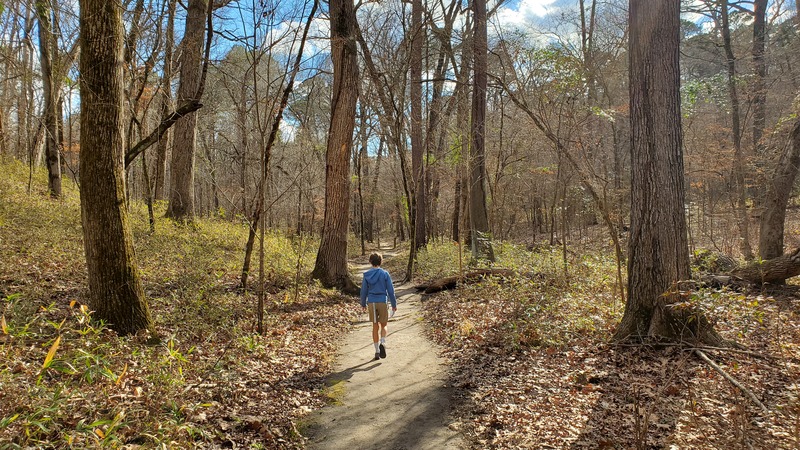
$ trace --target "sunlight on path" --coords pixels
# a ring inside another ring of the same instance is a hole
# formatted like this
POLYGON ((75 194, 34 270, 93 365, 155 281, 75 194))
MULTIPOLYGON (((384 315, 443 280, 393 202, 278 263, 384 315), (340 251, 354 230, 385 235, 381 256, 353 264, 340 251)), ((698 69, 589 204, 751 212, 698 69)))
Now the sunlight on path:
POLYGON ((396 286, 398 301, 398 313, 389 321, 387 343, 387 359, 373 361, 374 352, 371 340, 370 325, 365 314, 353 331, 343 339, 338 356, 335 371, 328 380, 332 396, 336 397, 336 404, 327 407, 309 417, 310 425, 305 429, 309 449, 344 449, 349 450, 372 449, 407 450, 426 449, 461 449, 459 435, 450 429, 450 403, 451 389, 446 384, 446 369, 437 355, 437 349, 424 337, 418 308, 420 298, 409 285, 396 286))

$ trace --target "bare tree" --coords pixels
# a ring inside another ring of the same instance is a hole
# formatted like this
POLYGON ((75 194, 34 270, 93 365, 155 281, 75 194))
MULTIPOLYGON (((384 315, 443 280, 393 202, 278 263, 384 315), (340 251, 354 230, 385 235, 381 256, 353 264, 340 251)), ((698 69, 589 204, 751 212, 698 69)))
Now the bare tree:
POLYGON ((132 236, 125 204, 125 188, 123 164, 124 145, 123 78, 121 61, 123 57, 123 33, 121 13, 122 8, 118 1, 98 0, 80 0, 80 39, 82 51, 80 58, 81 88, 81 144, 80 161, 82 181, 80 185, 83 232, 89 283, 89 302, 97 317, 107 321, 119 334, 128 334, 153 327, 135 259, 132 236))
POLYGON ((37 0, 36 7, 39 27, 39 50, 44 102, 43 111, 45 134, 46 164, 48 171, 48 185, 51 197, 56 198, 61 197, 61 172, 59 128, 60 117, 57 110, 58 100, 58 88, 61 84, 56 82, 57 75, 54 70, 54 66, 57 59, 58 48, 53 27, 53 9, 49 0, 37 0))
POLYGON ((751 101, 753 112, 752 134, 754 153, 758 155, 762 153, 763 147, 762 139, 766 122, 766 109, 767 91, 766 86, 767 66, 765 57, 766 35, 766 20, 767 0, 753 0, 753 40, 752 45, 753 77, 752 97, 751 101))
MULTIPOLYGON (((195 165, 196 133, 197 117, 195 113, 189 113, 176 122, 174 136, 174 146, 172 154, 169 200, 167 216, 173 219, 192 221, 195 215, 194 169, 195 165)), ((180 66, 180 79, 177 96, 177 104, 185 104, 192 101, 199 101, 197 94, 200 90, 201 70, 207 12, 210 0, 188 0, 187 15, 179 60, 180 66)))
POLYGON ((409 259, 409 272, 413 272, 413 261, 417 250, 425 246, 427 241, 426 228, 426 205, 425 174, 423 158, 422 89, 422 63, 423 47, 425 43, 425 33, 422 21, 422 0, 412 0, 411 37, 411 52, 409 84, 411 108, 411 145, 414 194, 414 207, 411 212, 413 227, 411 255, 409 259))
POLYGON ((730 102, 731 131, 734 149, 732 175, 736 198, 736 206, 740 236, 740 249, 745 259, 752 260, 754 255, 751 248, 749 234, 749 217, 747 205, 747 190, 744 173, 745 169, 745 161, 742 149, 742 138, 740 104, 736 81, 736 58, 733 52, 729 19, 729 0, 719 0, 719 25, 726 57, 727 79, 727 85, 730 102))
POLYGON ((628 267, 628 297, 623 318, 614 336, 615 340, 642 339, 648 336, 657 336, 680 340, 696 340, 717 344, 721 341, 703 317, 687 309, 673 308, 672 304, 680 300, 675 292, 677 283, 690 278, 687 226, 684 208, 685 197, 679 84, 680 0, 667 0, 655 3, 644 0, 631 0, 629 8, 630 100, 632 182, 630 233, 628 267))
MULTIPOLYGON (((163 69, 161 79, 159 94, 161 106, 161 116, 163 121, 168 117, 173 106, 172 90, 171 86, 173 71, 173 57, 175 14, 176 12, 177 0, 167 0, 167 20, 165 36, 163 69)), ((168 151, 171 138, 170 133, 165 133, 158 141, 156 161, 154 175, 154 198, 158 200, 163 200, 167 198, 165 194, 167 181, 166 175, 168 151)))
POLYGON ((474 66, 471 129, 472 144, 470 150, 470 184, 469 188, 470 198, 470 217, 471 241, 473 256, 495 261, 491 239, 486 202, 486 178, 485 155, 487 64, 488 45, 487 40, 487 9, 485 0, 473 0, 474 26, 473 49, 474 66))
POLYGON ((356 18, 353 0, 330 0, 331 55, 334 67, 331 125, 329 129, 326 156, 326 172, 325 207, 321 240, 311 278, 321 281, 324 286, 336 287, 345 292, 357 293, 357 287, 351 279, 347 269, 347 233, 348 229, 350 180, 349 159, 353 142, 353 135, 359 83, 356 38, 356 18))

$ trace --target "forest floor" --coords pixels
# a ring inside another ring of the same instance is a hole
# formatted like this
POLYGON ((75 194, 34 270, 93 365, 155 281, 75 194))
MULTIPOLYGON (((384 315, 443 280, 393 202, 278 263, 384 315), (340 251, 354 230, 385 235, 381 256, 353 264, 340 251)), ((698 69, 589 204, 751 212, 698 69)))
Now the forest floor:
MULTIPOLYGON (((372 326, 364 313, 362 319, 341 343, 334 371, 326 380, 326 390, 334 402, 308 418, 308 425, 300 429, 308 439, 308 448, 324 450, 381 449, 393 450, 428 449, 461 449, 459 436, 451 426, 451 407, 452 389, 446 383, 447 371, 439 355, 440 349, 426 337, 419 308, 420 296, 410 284, 396 286, 398 312, 390 319, 387 340, 387 359, 373 360, 374 351, 371 335, 372 326)), ((368 268, 368 264, 355 268, 359 273, 368 268)), ((384 251, 384 258, 394 256, 384 251)))
MULTIPOLYGON (((741 291, 709 288, 684 293, 686 304, 703 309, 723 337, 747 347, 747 351, 705 348, 704 352, 767 407, 764 411, 687 346, 625 346, 608 344, 624 307, 615 285, 616 265, 603 238, 574 240, 567 255, 547 246, 531 249, 509 243, 496 243, 497 265, 525 275, 488 279, 432 295, 417 295, 400 286, 401 306, 391 323, 387 359, 372 362, 369 334, 358 301, 308 282, 316 247, 315 239, 269 232, 265 241, 266 283, 263 330, 258 334, 256 316, 257 296, 238 285, 247 226, 233 220, 203 219, 188 227, 163 219, 164 204, 157 204, 156 232, 150 232, 144 206, 130 205, 138 261, 157 333, 121 337, 93 317, 86 303, 86 278, 77 190, 67 184, 64 200, 47 198, 45 173, 36 174, 33 193, 28 193, 26 167, 0 162, 0 449, 53 448, 187 449, 426 448, 420 436, 430 436, 445 447, 469 449, 800 449, 800 296, 797 285, 741 291), (365 442, 349 440, 362 429, 365 442)), ((417 283, 450 275, 474 267, 453 243, 433 242, 418 256, 417 283)), ((401 249, 383 265, 397 280, 403 276, 408 252, 401 249)), ((352 265, 355 274, 367 258, 357 257, 352 265)))
POLYGON ((562 280, 543 281, 552 287, 529 290, 517 280, 496 280, 423 299, 424 317, 431 323, 430 336, 442 345, 450 368, 447 384, 455 387, 455 413, 468 448, 619 449, 800 449, 800 305, 796 285, 744 292, 710 289, 686 294, 688 304, 701 305, 713 318, 716 327, 726 339, 745 345, 748 349, 705 348, 701 350, 766 406, 766 412, 699 357, 691 346, 639 346, 611 345, 608 341, 616 321, 609 321, 596 303, 603 297, 577 292, 562 280))

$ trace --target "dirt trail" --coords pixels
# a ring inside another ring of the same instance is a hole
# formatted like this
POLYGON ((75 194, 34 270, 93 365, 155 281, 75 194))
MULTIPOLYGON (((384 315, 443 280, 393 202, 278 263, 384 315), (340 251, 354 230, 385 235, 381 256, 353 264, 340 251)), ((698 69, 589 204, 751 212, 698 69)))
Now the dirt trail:
POLYGON ((343 339, 337 359, 335 372, 326 381, 331 393, 338 401, 312 415, 304 433, 308 438, 308 449, 335 450, 385 449, 389 450, 450 449, 462 448, 460 437, 451 427, 450 407, 451 389, 446 383, 445 367, 434 346, 423 334, 419 307, 420 297, 410 285, 395 286, 398 302, 397 312, 389 322, 386 344, 387 358, 373 361, 374 349, 371 340, 371 324, 365 315, 352 332, 343 339))

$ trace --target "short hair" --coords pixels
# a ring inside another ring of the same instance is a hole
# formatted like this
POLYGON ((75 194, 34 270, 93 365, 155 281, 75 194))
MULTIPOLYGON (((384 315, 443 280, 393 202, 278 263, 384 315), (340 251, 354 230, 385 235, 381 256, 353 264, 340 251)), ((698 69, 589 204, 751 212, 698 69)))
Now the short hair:
POLYGON ((382 255, 377 253, 372 253, 369 257, 369 261, 371 265, 376 266, 380 266, 382 262, 382 255))

